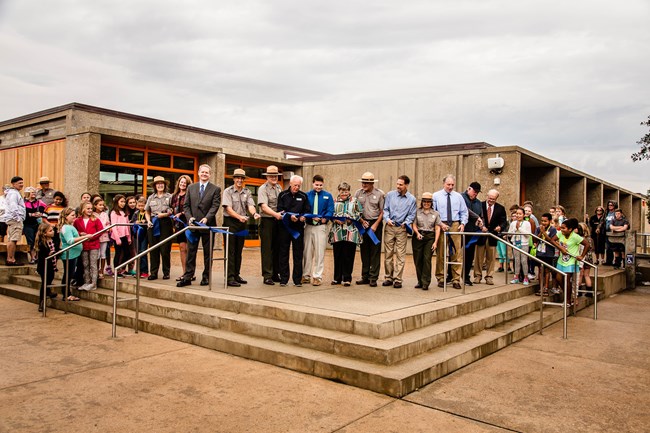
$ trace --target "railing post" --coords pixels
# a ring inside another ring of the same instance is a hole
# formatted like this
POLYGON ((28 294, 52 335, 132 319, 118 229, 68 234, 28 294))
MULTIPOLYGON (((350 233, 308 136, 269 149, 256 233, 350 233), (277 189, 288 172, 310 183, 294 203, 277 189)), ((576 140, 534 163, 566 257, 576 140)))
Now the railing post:
POLYGON ((113 279, 114 279, 113 284, 113 306, 112 329, 112 337, 116 339, 116 326, 117 304, 117 278, 118 280, 117 272, 114 272, 113 279))

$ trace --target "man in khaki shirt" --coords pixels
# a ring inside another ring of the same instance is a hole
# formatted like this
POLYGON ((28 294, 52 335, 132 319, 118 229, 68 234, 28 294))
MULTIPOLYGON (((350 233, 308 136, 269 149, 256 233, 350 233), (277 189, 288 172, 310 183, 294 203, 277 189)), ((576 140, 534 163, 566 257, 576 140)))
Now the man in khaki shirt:
MULTIPOLYGON (((229 231, 235 233, 246 229, 248 218, 247 211, 257 220, 261 217, 256 211, 251 191, 243 186, 246 175, 244 169, 235 169, 233 175, 234 184, 223 191, 222 204, 224 208, 224 226, 228 227, 229 231)), ((233 287, 237 287, 247 283, 240 275, 242 255, 245 239, 243 236, 230 236, 228 243, 228 262, 227 285, 233 287)))
POLYGON ((362 278, 355 283, 360 285, 364 284, 368 284, 372 287, 376 287, 380 272, 381 262, 381 244, 383 228, 383 213, 385 194, 381 189, 375 187, 374 184, 379 181, 374 179, 374 174, 370 172, 365 172, 359 180, 363 186, 355 192, 354 196, 362 206, 362 217, 361 222, 364 228, 373 230, 380 243, 376 245, 374 243, 367 234, 363 234, 363 240, 360 246, 360 252, 362 263, 362 278))
POLYGON ((262 174, 267 177, 267 182, 258 188, 258 203, 261 216, 259 229, 261 245, 261 265, 264 284, 273 285, 277 282, 280 282, 279 249, 279 231, 282 218, 282 214, 277 211, 278 201, 278 196, 283 191, 279 184, 278 179, 281 174, 277 166, 272 165, 267 167, 266 172, 262 174))

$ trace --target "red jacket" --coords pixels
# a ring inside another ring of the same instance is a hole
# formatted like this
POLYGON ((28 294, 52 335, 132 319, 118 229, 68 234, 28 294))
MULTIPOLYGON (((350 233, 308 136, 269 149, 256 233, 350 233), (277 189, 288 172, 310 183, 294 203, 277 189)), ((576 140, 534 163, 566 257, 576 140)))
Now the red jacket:
MULTIPOLYGON (((102 230, 103 226, 101 222, 98 218, 94 219, 88 219, 86 226, 84 223, 83 217, 77 217, 72 225, 76 228, 80 235, 84 233, 87 234, 93 234, 98 232, 102 230)), ((91 250, 98 250, 100 247, 99 235, 88 240, 82 244, 84 251, 91 250)))

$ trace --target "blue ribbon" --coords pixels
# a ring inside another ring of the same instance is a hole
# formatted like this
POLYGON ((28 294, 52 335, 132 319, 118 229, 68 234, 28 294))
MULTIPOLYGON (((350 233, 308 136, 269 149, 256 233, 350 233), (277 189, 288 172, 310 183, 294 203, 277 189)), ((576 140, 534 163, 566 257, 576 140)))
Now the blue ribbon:
POLYGON ((296 239, 300 236, 300 232, 297 232, 299 231, 293 229, 290 225, 291 219, 289 218, 293 215, 298 217, 301 215, 297 213, 285 212, 282 217, 282 221, 285 228, 294 239, 296 239))
POLYGON ((161 234, 160 227, 160 223, 159 218, 154 216, 152 219, 153 228, 152 229, 152 235, 155 237, 159 237, 161 234))
POLYGON ((236 236, 245 237, 249 235, 249 231, 245 229, 238 232, 229 232, 229 231, 207 226, 207 225, 197 221, 194 221, 194 224, 200 227, 209 227, 210 231, 214 233, 218 233, 226 235, 232 235, 236 236))
POLYGON ((132 227, 132 231, 133 235, 137 237, 138 239, 142 239, 142 238, 144 235, 145 230, 143 226, 139 224, 134 224, 132 227))
POLYGON ((369 227, 366 231, 366 233, 371 240, 376 245, 380 244, 380 240, 377 237, 374 231, 370 228, 369 227))

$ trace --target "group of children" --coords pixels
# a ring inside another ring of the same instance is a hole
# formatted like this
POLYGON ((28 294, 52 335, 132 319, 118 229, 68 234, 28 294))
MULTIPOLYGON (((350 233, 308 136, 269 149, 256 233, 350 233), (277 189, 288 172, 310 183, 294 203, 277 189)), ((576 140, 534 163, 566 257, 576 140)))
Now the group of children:
MULTIPOLYGON (((571 287, 573 274, 578 273, 577 285, 587 292, 592 290, 591 267, 583 262, 593 263, 592 251, 593 243, 588 225, 573 218, 566 218, 564 207, 560 206, 553 207, 550 212, 543 214, 539 220, 532 214, 532 204, 524 204, 523 208, 515 205, 510 208, 511 218, 507 239, 518 248, 534 256, 551 267, 567 274, 567 287, 571 287)), ((513 250, 514 278, 509 282, 528 285, 531 279, 535 279, 535 267, 541 267, 533 261, 528 261, 528 256, 517 250, 513 250)), ((543 296, 561 294, 564 281, 562 274, 544 269, 544 281, 540 281, 540 291, 536 293, 543 296)), ((501 263, 500 271, 508 260, 505 249, 505 244, 501 244, 499 259, 501 263)), ((573 303, 573 296, 568 296, 569 305, 573 303)))
MULTIPOLYGON (((143 251, 146 247, 146 235, 147 225, 144 217, 146 198, 129 197, 119 194, 114 197, 110 213, 100 195, 91 196, 88 192, 81 195, 81 204, 77 209, 64 206, 60 210, 56 224, 50 222, 42 222, 38 227, 35 240, 35 249, 37 253, 37 271, 41 278, 39 311, 43 310, 44 297, 56 298, 57 294, 50 290, 57 268, 57 257, 47 259, 50 255, 69 247, 80 241, 86 241, 59 255, 63 263, 63 273, 62 284, 66 287, 62 292, 68 301, 78 301, 79 297, 72 295, 71 288, 88 291, 97 289, 97 281, 105 275, 112 276, 113 272, 110 262, 110 244, 114 244, 115 250, 113 265, 116 268, 131 258, 133 254, 143 251), (103 230, 113 224, 121 224, 108 230, 103 230), (137 237, 139 241, 137 246, 133 241, 137 237)), ((139 264, 142 275, 147 276, 148 262, 145 255, 139 264)), ((123 268, 118 273, 119 278, 129 274, 133 275, 134 271, 123 268)))

